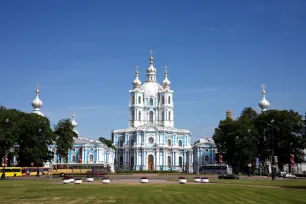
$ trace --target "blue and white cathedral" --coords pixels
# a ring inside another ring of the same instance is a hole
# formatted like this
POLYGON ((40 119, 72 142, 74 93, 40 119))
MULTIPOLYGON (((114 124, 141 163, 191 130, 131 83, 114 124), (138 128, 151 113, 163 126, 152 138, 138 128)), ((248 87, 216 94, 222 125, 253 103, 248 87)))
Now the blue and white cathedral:
POLYGON ((174 127, 174 107, 173 90, 170 89, 170 83, 167 71, 165 66, 164 79, 161 86, 157 81, 156 76, 157 71, 153 64, 153 58, 151 53, 149 67, 147 68, 146 81, 142 86, 139 77, 138 66, 136 73, 136 78, 133 82, 133 88, 130 92, 129 112, 129 117, 128 128, 124 129, 117 129, 112 132, 112 139, 113 143, 116 148, 115 158, 118 169, 145 170, 183 170, 192 171, 192 156, 191 133, 188 129, 178 129, 174 127))

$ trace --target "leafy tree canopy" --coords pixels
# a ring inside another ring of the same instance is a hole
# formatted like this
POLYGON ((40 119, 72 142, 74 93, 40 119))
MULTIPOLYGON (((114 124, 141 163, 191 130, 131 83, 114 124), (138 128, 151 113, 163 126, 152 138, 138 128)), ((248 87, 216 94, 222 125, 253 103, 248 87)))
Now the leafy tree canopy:
POLYGON ((66 162, 68 159, 68 150, 72 148, 73 147, 74 139, 78 137, 77 133, 73 130, 73 127, 71 123, 70 119, 63 119, 58 122, 54 129, 54 132, 56 136, 56 141, 57 153, 61 160, 63 158, 66 162))
POLYGON ((108 146, 106 147, 110 147, 114 149, 116 148, 114 147, 112 141, 107 139, 103 137, 100 137, 99 140, 100 141, 106 145, 108 146))

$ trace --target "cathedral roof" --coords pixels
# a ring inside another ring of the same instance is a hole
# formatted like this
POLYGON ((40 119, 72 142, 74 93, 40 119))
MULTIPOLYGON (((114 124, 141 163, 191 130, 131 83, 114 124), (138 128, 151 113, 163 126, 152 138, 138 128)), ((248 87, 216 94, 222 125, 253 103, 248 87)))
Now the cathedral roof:
POLYGON ((144 97, 147 98, 151 97, 156 98, 158 97, 158 91, 163 89, 161 85, 156 82, 150 81, 145 83, 141 86, 141 88, 140 89, 144 91, 144 97))

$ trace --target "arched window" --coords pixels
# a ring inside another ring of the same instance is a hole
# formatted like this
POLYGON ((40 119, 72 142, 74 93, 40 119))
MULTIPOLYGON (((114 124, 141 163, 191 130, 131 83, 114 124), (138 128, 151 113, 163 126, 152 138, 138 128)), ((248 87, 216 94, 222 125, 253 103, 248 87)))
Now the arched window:
POLYGON ((164 110, 162 113, 162 121, 164 121, 165 120, 164 115, 164 110))
POLYGON ((149 116, 149 122, 153 123, 153 111, 150 111, 149 116))
POLYGON ((172 103, 171 102, 171 98, 172 97, 168 96, 168 104, 172 103))
POLYGON ((209 162, 209 156, 207 154, 205 157, 205 164, 208 164, 209 162))
POLYGON ((138 103, 141 104, 141 96, 139 96, 138 99, 138 103))
POLYGON ((91 163, 92 161, 93 163, 94 158, 95 157, 91 154, 89 159, 91 163))
POLYGON ((168 167, 172 167, 171 156, 168 156, 168 167))
POLYGON ((150 98, 150 105, 153 106, 153 98, 150 98))
POLYGON ((171 146, 171 141, 172 140, 168 139, 168 146, 171 146))
POLYGON ((179 146, 182 147, 182 140, 179 140, 179 146))
POLYGON ((138 116, 138 120, 141 121, 141 112, 139 110, 138 116))
POLYGON ((166 103, 165 102, 165 97, 163 95, 162 100, 162 104, 166 103))
POLYGON ((168 115, 168 120, 171 121, 171 112, 169 110, 168 115))
POLYGON ((183 163, 181 155, 179 158, 179 167, 182 167, 183 163))

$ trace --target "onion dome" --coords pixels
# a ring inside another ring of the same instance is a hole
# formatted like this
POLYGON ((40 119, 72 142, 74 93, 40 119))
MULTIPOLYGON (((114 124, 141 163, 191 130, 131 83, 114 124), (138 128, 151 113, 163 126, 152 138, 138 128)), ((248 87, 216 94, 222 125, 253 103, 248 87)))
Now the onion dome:
POLYGON ((32 104, 31 102, 33 109, 34 107, 33 113, 40 114, 38 115, 44 116, 40 111, 41 106, 42 108, 43 103, 39 98, 39 88, 38 90, 39 84, 37 84, 36 93, 36 97, 32 102, 32 104))
POLYGON ((151 49, 150 52, 149 52, 151 56, 150 55, 149 61, 150 59, 150 64, 148 68, 147 69, 147 82, 155 82, 156 80, 156 70, 153 65, 153 57, 152 55, 153 53, 151 49))
POLYGON ((167 66, 165 64, 165 77, 163 81, 163 85, 164 89, 170 89, 170 85, 172 83, 168 80, 167 75, 168 74, 167 70, 167 66))
POLYGON ((141 80, 140 82, 138 75, 139 77, 138 66, 136 66, 136 78, 133 82, 134 89, 139 88, 140 88, 141 84, 141 80))
POLYGON ((270 103, 266 100, 265 95, 266 94, 265 87, 266 87, 264 84, 260 87, 262 87, 262 91, 263 99, 258 103, 259 107, 263 110, 261 111, 264 112, 270 107, 270 103))
POLYGON ((71 123, 73 127, 73 131, 78 135, 78 133, 76 129, 76 128, 78 124, 75 120, 75 114, 73 111, 71 123))

